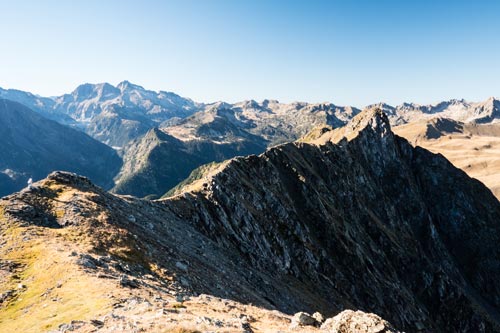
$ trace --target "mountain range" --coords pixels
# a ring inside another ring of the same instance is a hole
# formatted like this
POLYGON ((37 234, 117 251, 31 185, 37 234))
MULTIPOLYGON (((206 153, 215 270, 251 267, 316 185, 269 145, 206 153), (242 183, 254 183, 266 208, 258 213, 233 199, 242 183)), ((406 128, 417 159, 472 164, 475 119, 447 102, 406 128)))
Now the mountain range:
MULTIPOLYGON (((252 100, 232 104, 223 102, 211 103, 198 103, 170 92, 154 92, 124 80, 116 86, 107 83, 79 85, 72 93, 48 98, 21 91, 0 89, 0 97, 19 102, 46 117, 86 133, 96 140, 116 149, 124 161, 121 170, 113 175, 106 174, 116 193, 140 196, 160 197, 185 178, 196 168, 206 163, 222 161, 233 156, 262 153, 269 147, 299 139, 312 130, 326 126, 336 128, 344 125, 362 110, 355 107, 340 106, 330 103, 283 103, 273 100, 258 102, 252 100)), ((395 107, 382 103, 371 106, 381 108, 387 115, 392 125, 403 125, 423 121, 430 121, 437 116, 465 123, 494 124, 500 117, 500 102, 493 97, 483 102, 473 103, 462 100, 452 100, 431 105, 420 105, 407 102, 395 107)))
POLYGON ((79 86, 72 92, 61 96, 46 98, 15 90, 8 90, 0 89, 0 97, 19 102, 48 117, 66 124, 75 126, 104 143, 113 146, 122 146, 130 140, 143 134, 150 128, 172 118, 182 118, 198 110, 202 105, 169 92, 153 92, 124 80, 116 86, 107 83, 93 84, 83 84, 79 86))
MULTIPOLYGON (((351 106, 337 106, 331 103, 318 103, 314 104, 302 102, 280 103, 275 100, 265 100, 260 103, 252 100, 231 104, 223 102, 211 103, 199 103, 170 92, 161 91, 157 92, 149 90, 128 81, 124 81, 115 86, 108 83, 91 84, 87 83, 79 86, 71 93, 53 97, 41 97, 28 92, 11 89, 0 89, 0 97, 21 103, 51 119, 78 127, 99 140, 111 146, 123 147, 130 140, 139 137, 153 127, 174 127, 179 120, 186 118, 199 111, 212 113, 216 110, 228 110, 230 120, 275 144, 290 141, 296 139, 309 131, 314 122, 320 119, 330 125, 337 127, 343 125, 362 109, 351 106), (117 129, 130 134, 125 137, 117 129), (116 126, 115 131, 109 129, 116 126)), ((380 107, 388 116, 392 125, 398 125, 429 117, 442 117, 464 122, 473 122, 484 123, 497 121, 500 117, 500 101, 492 97, 485 101, 477 103, 454 99, 430 105, 424 105, 409 103, 393 106, 383 103, 367 106, 367 108, 380 107)), ((195 123, 203 122, 203 116, 199 115, 182 121, 177 128, 186 126, 191 122, 195 123)))
POLYGON ((379 109, 369 109, 358 114, 345 126, 336 129, 324 128, 298 141, 271 147, 262 154, 234 158, 202 167, 162 199, 153 201, 111 194, 94 185, 86 178, 70 173, 56 172, 29 188, 0 200, 1 257, 7 259, 2 264, 0 326, 1 331, 39 332, 44 330, 186 332, 207 331, 230 332, 397 332, 395 328, 407 332, 500 332, 500 249, 500 203, 484 185, 454 166, 443 157, 411 144, 393 133, 388 117, 379 109))
POLYGON ((63 170, 75 172, 92 178, 95 183, 106 188, 113 187, 112 177, 119 171, 121 164, 121 159, 113 149, 81 132, 48 119, 24 106, 16 102, 0 99, 0 196, 14 192, 26 186, 29 178, 41 179, 54 170, 63 170))

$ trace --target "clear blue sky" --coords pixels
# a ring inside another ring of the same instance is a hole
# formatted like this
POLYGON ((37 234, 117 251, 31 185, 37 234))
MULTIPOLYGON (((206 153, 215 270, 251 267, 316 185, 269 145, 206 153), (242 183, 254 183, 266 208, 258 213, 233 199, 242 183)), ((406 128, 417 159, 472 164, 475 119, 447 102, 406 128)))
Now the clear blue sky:
POLYGON ((385 101, 393 104, 408 101, 427 103, 453 98, 483 100, 490 96, 500 96, 500 1, 429 1, 425 0, 319 1, 228 0, 130 1, 124 0, 46 1, 0 0, 0 87, 21 89, 44 95, 57 95, 71 91, 80 83, 108 82, 115 84, 126 79, 150 89, 173 91, 198 101, 209 102, 219 100, 232 102, 247 99, 275 98, 281 101, 299 100, 312 102, 329 101, 342 105, 363 106, 370 103, 385 101))

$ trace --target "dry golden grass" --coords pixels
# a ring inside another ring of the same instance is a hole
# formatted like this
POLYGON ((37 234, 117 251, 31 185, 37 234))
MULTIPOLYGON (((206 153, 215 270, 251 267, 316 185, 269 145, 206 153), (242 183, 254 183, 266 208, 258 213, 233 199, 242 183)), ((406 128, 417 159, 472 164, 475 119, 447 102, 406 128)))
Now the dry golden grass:
POLYGON ((424 127, 419 123, 396 127, 393 129, 395 133, 405 138, 413 144, 417 145, 429 150, 434 153, 439 153, 446 157, 453 164, 464 171, 471 177, 475 178, 484 183, 493 193, 496 197, 500 199, 500 136, 491 136, 496 133, 490 131, 480 135, 469 133, 467 127, 464 133, 456 133, 446 134, 436 139, 426 139, 423 135, 424 127))
POLYGON ((45 229, 42 233, 35 227, 12 227, 2 234, 2 239, 7 239, 7 244, 4 248, 10 249, 8 253, 4 251, 0 252, 1 258, 21 264, 20 271, 10 277, 8 281, 2 281, 1 286, 2 290, 16 290, 16 296, 3 305, 0 312, 0 332, 41 332, 57 328, 62 323, 74 320, 89 320, 102 313, 111 306, 110 301, 106 296, 110 282, 99 280, 95 277, 84 273, 75 265, 73 257, 68 256, 68 251, 64 251, 63 244, 58 229, 45 229), (19 241, 25 236, 33 232, 38 233, 36 240, 19 241))
MULTIPOLYGON (((15 290, 14 295, 0 306, 0 332, 43 332, 55 330, 62 324, 78 321, 84 325, 78 328, 78 332, 109 332, 128 331, 131 326, 137 331, 154 332, 193 333, 203 331, 215 331, 223 333, 240 331, 242 315, 248 316, 253 332, 266 332, 287 331, 290 321, 288 316, 277 312, 211 296, 195 297, 179 302, 171 290, 146 275, 138 277, 144 283, 138 288, 131 289, 121 286, 117 274, 110 278, 104 278, 96 272, 105 271, 102 267, 87 271, 75 262, 79 258, 72 253, 111 254, 122 261, 137 263, 161 276, 163 281, 172 281, 173 277, 166 268, 151 264, 137 246, 137 242, 126 230, 111 222, 112 218, 91 200, 92 193, 80 192, 71 188, 52 185, 54 195, 49 203, 43 198, 34 198, 61 223, 68 219, 72 222, 77 221, 76 225, 69 224, 62 228, 55 228, 32 225, 25 227, 4 216, 4 208, 0 202, 0 238, 2 242, 0 249, 0 259, 18 264, 13 268, 0 270, 0 292, 15 290), (78 202, 84 204, 85 219, 72 212, 75 195, 79 195, 78 202), (101 320, 105 327, 98 328, 92 320, 101 320)), ((317 332, 315 327, 302 332, 317 332)), ((219 170, 215 168, 208 171, 209 175, 219 170)))

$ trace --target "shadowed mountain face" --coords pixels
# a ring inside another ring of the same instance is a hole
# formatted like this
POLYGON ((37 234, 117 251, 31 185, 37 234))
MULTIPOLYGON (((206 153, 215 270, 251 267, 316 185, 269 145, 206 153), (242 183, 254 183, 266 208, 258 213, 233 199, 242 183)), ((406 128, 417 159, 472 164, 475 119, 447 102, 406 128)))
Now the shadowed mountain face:
POLYGON ((226 247, 235 246, 252 265, 263 270, 279 272, 281 277, 293 276, 302 281, 314 282, 321 299, 337 307, 354 307, 379 313, 406 330, 414 331, 418 321, 431 331, 475 331, 487 327, 486 331, 498 329, 498 310, 500 306, 500 289, 496 281, 500 276, 500 251, 496 245, 500 238, 500 204, 482 184, 468 177, 442 157, 410 144, 392 133, 386 116, 377 112, 356 117, 348 126, 325 134, 314 142, 319 145, 289 144, 277 147, 260 156, 234 160, 211 176, 202 178, 188 188, 200 189, 166 200, 178 208, 178 212, 226 247))
POLYGON ((407 139, 414 145, 418 145, 436 153, 441 153, 457 167, 462 169, 471 177, 478 179, 491 189, 496 196, 500 198, 500 146, 500 123, 483 124, 471 123, 465 123, 443 118, 434 118, 434 119, 418 121, 400 126, 394 128, 395 133, 407 139))
POLYGON ((500 332, 500 287, 497 282, 500 278, 500 204, 485 186, 454 167, 445 158, 418 147, 414 148, 405 140, 393 134, 386 116, 376 109, 359 114, 345 127, 327 132, 309 142, 291 143, 271 148, 261 155, 237 158, 200 169, 168 198, 153 202, 115 196, 104 192, 75 175, 54 174, 31 190, 6 198, 2 203, 5 221, 17 221, 43 230, 48 227, 76 230, 90 238, 96 233, 96 253, 123 253, 134 257, 141 256, 128 271, 139 279, 162 280, 157 267, 175 274, 192 293, 207 293, 290 313, 302 310, 313 312, 319 310, 330 316, 346 308, 375 312, 406 332, 500 332), (127 243, 97 233, 114 233, 134 240, 128 251, 115 249, 127 243))
POLYGON ((105 187, 111 187, 113 177, 118 171, 121 161, 114 150, 81 132, 59 124, 43 117, 20 104, 5 100, 0 100, 0 195, 5 195, 23 188, 30 177, 36 180, 41 179, 54 170, 66 170, 80 173, 89 177, 98 184, 105 187))
POLYGON ((156 128, 151 130, 143 137, 132 142, 125 152, 124 157, 124 164, 119 174, 115 180, 116 182, 113 192, 120 194, 132 194, 139 197, 153 196, 157 198, 188 177, 191 171, 203 164, 221 161, 233 157, 259 153, 265 150, 266 146, 263 140, 249 134, 243 135, 240 130, 233 126, 221 130, 232 132, 229 139, 215 141, 211 139, 183 141, 177 139, 156 128))

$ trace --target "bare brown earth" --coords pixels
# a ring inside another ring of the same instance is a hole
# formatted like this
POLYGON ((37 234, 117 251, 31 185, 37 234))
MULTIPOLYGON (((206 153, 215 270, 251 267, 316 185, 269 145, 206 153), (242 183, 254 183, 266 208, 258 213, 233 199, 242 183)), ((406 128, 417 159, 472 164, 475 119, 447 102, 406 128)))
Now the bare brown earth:
POLYGON ((500 123, 488 124, 466 124, 446 119, 434 119, 432 120, 425 120, 396 127, 392 129, 396 134, 405 138, 415 146, 420 146, 433 152, 442 154, 457 167, 465 171, 468 175, 481 181, 500 199, 500 123))

